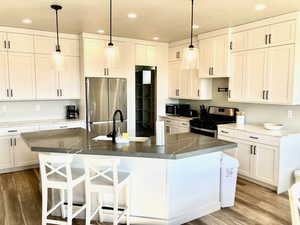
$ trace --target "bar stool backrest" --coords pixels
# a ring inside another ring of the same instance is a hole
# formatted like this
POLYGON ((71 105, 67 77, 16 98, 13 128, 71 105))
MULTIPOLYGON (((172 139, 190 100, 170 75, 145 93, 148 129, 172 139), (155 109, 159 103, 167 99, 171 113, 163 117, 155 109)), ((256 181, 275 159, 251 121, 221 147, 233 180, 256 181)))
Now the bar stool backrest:
POLYGON ((41 173, 42 183, 45 184, 49 181, 49 177, 55 175, 58 181, 64 181, 71 184, 72 180, 71 163, 72 163, 73 157, 72 155, 55 155, 43 153, 40 153, 39 156, 40 169, 41 173))
POLYGON ((300 207, 300 182, 299 182, 295 184, 290 188, 289 193, 290 208, 291 212, 292 225, 300 225, 300 217, 299 213, 300 207))
POLYGON ((84 157, 85 171, 86 178, 89 185, 93 180, 94 180, 98 178, 102 178, 103 181, 104 179, 107 183, 113 185, 111 186, 116 186, 118 183, 118 166, 120 162, 120 160, 119 159, 115 159, 101 158, 97 159, 89 157, 84 157))

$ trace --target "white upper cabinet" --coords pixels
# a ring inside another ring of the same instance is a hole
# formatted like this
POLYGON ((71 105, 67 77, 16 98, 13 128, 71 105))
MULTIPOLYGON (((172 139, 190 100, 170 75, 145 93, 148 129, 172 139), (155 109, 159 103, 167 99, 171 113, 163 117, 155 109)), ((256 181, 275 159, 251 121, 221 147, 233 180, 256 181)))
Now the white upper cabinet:
POLYGON ((247 52, 246 57, 245 74, 244 79, 245 99, 251 102, 254 101, 256 102, 263 101, 263 94, 265 81, 267 53, 267 50, 263 49, 258 49, 260 50, 254 50, 247 52))
POLYGON ((80 99, 80 81, 79 62, 79 58, 77 57, 66 56, 64 59, 64 70, 61 72, 59 72, 59 81, 60 97, 64 99, 80 99))
POLYGON ((231 66, 230 71, 231 75, 229 79, 229 95, 228 93, 229 100, 233 100, 237 101, 238 100, 242 100, 244 97, 244 86, 243 88, 244 80, 245 66, 246 54, 242 52, 238 52, 231 55, 231 66))
POLYGON ((248 49, 250 49, 265 48, 268 44, 268 40, 269 26, 265 26, 267 27, 262 27, 254 29, 248 31, 247 44, 248 49))
POLYGON ((200 60, 199 77, 204 78, 208 78, 227 77, 229 76, 228 71, 228 57, 229 51, 228 34, 224 35, 220 35, 215 37, 204 39, 199 39, 199 46, 200 52, 199 56, 200 60))
POLYGON ((54 66, 51 62, 53 59, 52 55, 35 54, 36 72, 36 95, 37 99, 55 99, 59 97, 59 85, 58 74, 55 70, 54 66))
POLYGON ((33 35, 24 34, 12 33, 7 33, 6 45, 6 49, 11 52, 31 53, 35 52, 34 51, 34 39, 33 35))
POLYGON ((281 104, 292 102, 291 96, 293 87, 291 84, 293 72, 294 58, 294 52, 295 48, 294 45, 286 45, 284 46, 280 46, 269 49, 268 54, 268 64, 266 80, 266 97, 265 95, 266 100, 271 102, 281 104))
POLYGON ((75 39, 67 39, 63 38, 59 40, 61 41, 60 42, 61 50, 64 56, 75 56, 79 57, 79 40, 75 39))
POLYGON ((5 50, 6 46, 6 33, 2 32, 0 32, 0 51, 1 51, 5 50))
POLYGON ((237 51, 246 50, 247 48, 247 32, 245 31, 241 31, 243 32, 232 33, 231 36, 230 49, 233 51, 237 51))
POLYGON ((10 95, 11 99, 16 100, 28 100, 35 99, 35 81, 34 62, 34 58, 33 54, 19 53, 9 53, 8 56, 9 73, 10 89, 10 95))
POLYGON ((270 46, 273 46, 282 45, 295 43, 296 37, 296 32, 295 34, 296 27, 296 23, 293 19, 293 21, 291 21, 275 24, 270 26, 270 30, 268 39, 270 46))
POLYGON ((182 47, 184 46, 176 46, 174 47, 170 47, 169 50, 169 61, 181 60, 182 58, 183 51, 184 47, 185 47, 187 46, 182 47))
POLYGON ((152 66, 156 66, 157 63, 156 58, 156 48, 155 46, 151 46, 138 44, 136 46, 136 65, 152 66))
POLYGON ((10 93, 9 92, 9 85, 8 68, 8 58, 6 52, 0 52, 0 88, 0 100, 8 100, 9 98, 10 93))
POLYGON ((180 66, 181 62, 176 62, 176 61, 174 62, 169 62, 169 73, 168 71, 169 79, 169 98, 179 98, 180 82, 180 71, 181 73, 180 66))

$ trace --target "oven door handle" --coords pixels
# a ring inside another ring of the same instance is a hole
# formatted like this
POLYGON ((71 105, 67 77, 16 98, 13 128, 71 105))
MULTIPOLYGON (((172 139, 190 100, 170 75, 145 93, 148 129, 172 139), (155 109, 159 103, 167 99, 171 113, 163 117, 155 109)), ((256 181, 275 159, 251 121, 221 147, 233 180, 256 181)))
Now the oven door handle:
POLYGON ((191 127, 191 129, 195 129, 196 130, 208 132, 212 133, 216 133, 216 131, 215 130, 211 130, 202 128, 195 127, 191 127))

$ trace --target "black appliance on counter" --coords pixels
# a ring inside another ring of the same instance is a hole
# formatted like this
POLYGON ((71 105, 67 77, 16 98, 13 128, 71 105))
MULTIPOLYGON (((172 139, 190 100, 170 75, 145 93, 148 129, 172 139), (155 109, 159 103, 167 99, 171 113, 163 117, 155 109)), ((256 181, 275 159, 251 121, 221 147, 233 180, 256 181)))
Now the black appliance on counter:
POLYGON ((197 111, 195 110, 191 110, 191 106, 188 104, 167 104, 166 107, 166 114, 169 115, 175 116, 192 117, 197 117, 198 115, 197 111))
POLYGON ((77 105, 67 105, 66 108, 66 119, 78 119, 79 117, 79 109, 75 106, 77 105))
POLYGON ((235 123, 236 121, 236 113, 240 110, 236 108, 220 107, 214 106, 210 106, 206 108, 202 105, 200 108, 200 118, 196 118, 191 120, 190 122, 191 130, 192 133, 202 134, 203 135, 217 138, 217 125, 231 123, 235 123))

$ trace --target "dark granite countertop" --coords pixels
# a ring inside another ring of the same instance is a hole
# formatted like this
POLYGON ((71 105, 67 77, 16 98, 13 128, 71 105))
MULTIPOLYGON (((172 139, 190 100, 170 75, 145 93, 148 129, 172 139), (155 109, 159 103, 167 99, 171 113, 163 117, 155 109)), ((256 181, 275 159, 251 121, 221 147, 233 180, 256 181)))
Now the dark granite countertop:
POLYGON ((95 133, 90 133, 81 128, 75 128, 73 129, 43 131, 28 133, 23 133, 22 136, 27 145, 31 148, 32 151, 40 152, 63 153, 78 154, 99 155, 112 156, 135 157, 171 159, 179 159, 215 152, 221 151, 237 147, 237 144, 230 142, 220 140, 198 134, 188 133, 169 135, 166 138, 166 146, 159 146, 155 144, 155 137, 151 137, 147 142, 131 142, 128 144, 114 144, 110 141, 96 141, 92 139, 98 135, 95 133))

